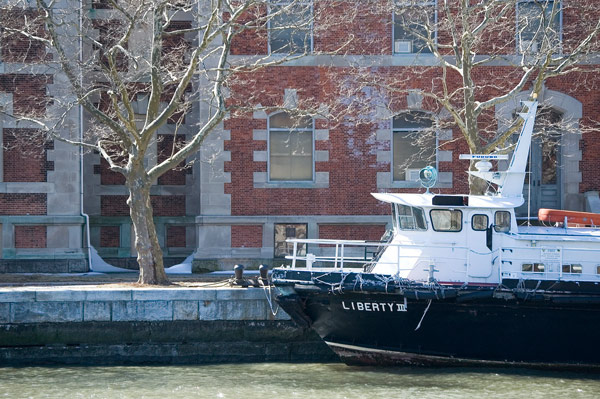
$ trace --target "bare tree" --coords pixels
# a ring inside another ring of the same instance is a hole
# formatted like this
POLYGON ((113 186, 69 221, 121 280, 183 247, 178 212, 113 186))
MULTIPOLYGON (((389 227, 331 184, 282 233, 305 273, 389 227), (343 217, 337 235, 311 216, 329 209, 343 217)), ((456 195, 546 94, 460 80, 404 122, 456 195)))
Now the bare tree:
POLYGON ((162 174, 184 163, 202 144, 205 139, 232 110, 253 106, 227 100, 227 87, 240 82, 250 72, 303 56, 311 49, 307 44, 313 19, 311 2, 296 0, 277 1, 257 0, 208 0, 197 2, 182 0, 79 1, 37 0, 33 9, 30 1, 14 0, 3 6, 4 37, 30 47, 28 51, 16 52, 14 57, 31 57, 32 49, 36 51, 38 63, 54 73, 65 77, 68 89, 64 98, 52 98, 53 116, 43 112, 50 104, 39 105, 40 113, 20 112, 12 116, 18 120, 36 123, 49 137, 98 151, 112 170, 123 174, 129 195, 127 202, 134 229, 137 258, 140 267, 139 284, 168 284, 164 270, 163 259, 154 223, 150 194, 151 187, 162 174), (169 153, 150 162, 152 144, 156 139, 158 129, 169 121, 182 122, 187 114, 189 121, 193 102, 202 102, 202 106, 209 110, 207 119, 200 121, 191 137, 174 140, 169 153), (57 133, 73 107, 82 106, 92 123, 83 138, 66 137, 57 133), (236 56, 235 45, 237 39, 259 45, 249 56, 236 56), (271 35, 271 52, 266 50, 271 35))
MULTIPOLYGON (((506 150, 510 145, 509 139, 519 128, 519 122, 515 122, 511 128, 499 134, 493 124, 495 107, 513 99, 521 92, 539 93, 550 79, 577 72, 584 75, 595 70, 592 64, 594 55, 598 53, 600 26, 600 15, 595 1, 520 0, 385 0, 374 13, 394 14, 394 53, 412 53, 415 57, 413 63, 402 68, 390 68, 374 75, 368 67, 356 68, 355 76, 361 84, 347 90, 346 97, 357 97, 356 88, 373 87, 380 91, 382 99, 392 115, 407 107, 406 96, 416 96, 424 108, 445 116, 437 123, 459 130, 471 153, 482 154, 506 150)), ((469 182, 471 194, 483 194, 487 188, 486 182, 471 175, 469 182)), ((358 109, 366 104, 355 103, 358 109)), ((475 170, 473 160, 470 169, 475 170)))

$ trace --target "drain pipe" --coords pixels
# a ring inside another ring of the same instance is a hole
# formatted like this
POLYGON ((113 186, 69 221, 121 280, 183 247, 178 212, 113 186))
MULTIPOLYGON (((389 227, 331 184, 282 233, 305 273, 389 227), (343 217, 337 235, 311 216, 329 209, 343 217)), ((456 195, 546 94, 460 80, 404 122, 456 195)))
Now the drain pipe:
MULTIPOLYGON (((84 154, 84 150, 83 146, 79 146, 80 158, 80 215, 85 218, 85 231, 88 255, 88 260, 89 272, 93 271, 90 235, 90 228, 89 215, 84 212, 84 186, 83 182, 84 174, 84 162, 83 158, 84 154)), ((79 53, 79 60, 80 64, 79 71, 79 82, 81 87, 83 84, 83 73, 81 69, 83 62, 83 14, 84 10, 83 5, 83 0, 79 0, 79 5, 79 53)), ((84 114, 83 106, 79 103, 79 137, 81 142, 83 142, 84 131, 83 124, 83 118, 84 114)))

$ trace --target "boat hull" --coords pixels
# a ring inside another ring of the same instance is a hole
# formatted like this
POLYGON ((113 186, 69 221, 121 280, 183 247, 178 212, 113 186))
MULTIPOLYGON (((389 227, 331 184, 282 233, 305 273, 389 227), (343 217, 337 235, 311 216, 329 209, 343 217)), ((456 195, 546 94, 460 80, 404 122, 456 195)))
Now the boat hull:
POLYGON ((281 284, 280 304, 295 320, 314 329, 346 363, 372 365, 425 364, 506 364, 571 366, 600 364, 600 348, 595 344, 600 326, 600 293, 531 292, 495 287, 467 287, 457 288, 438 286, 425 291, 424 287, 401 288, 395 287, 387 292, 376 292, 363 289, 345 290, 340 287, 332 289, 331 283, 314 283, 309 284, 281 284))

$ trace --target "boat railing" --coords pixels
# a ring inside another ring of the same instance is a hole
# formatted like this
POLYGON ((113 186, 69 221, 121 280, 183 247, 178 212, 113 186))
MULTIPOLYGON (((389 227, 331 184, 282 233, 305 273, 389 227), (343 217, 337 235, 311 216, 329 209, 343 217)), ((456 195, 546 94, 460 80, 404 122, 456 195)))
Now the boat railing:
POLYGON ((469 249, 465 247, 460 247, 453 245, 436 245, 437 253, 435 257, 423 256, 424 250, 431 250, 431 244, 395 243, 376 241, 348 240, 322 239, 288 239, 287 242, 293 244, 292 255, 285 257, 292 261, 291 267, 296 269, 297 261, 304 261, 307 268, 332 268, 336 269, 353 268, 366 269, 373 264, 387 265, 398 273, 412 270, 420 264, 428 270, 433 266, 437 267, 442 262, 455 260, 459 257, 468 258, 469 249), (317 245, 321 254, 309 253, 307 245, 317 245), (390 247, 398 249, 390 256, 382 256, 385 249, 390 247), (330 248, 328 255, 322 253, 325 248, 330 248), (445 254, 440 249, 452 249, 445 254))

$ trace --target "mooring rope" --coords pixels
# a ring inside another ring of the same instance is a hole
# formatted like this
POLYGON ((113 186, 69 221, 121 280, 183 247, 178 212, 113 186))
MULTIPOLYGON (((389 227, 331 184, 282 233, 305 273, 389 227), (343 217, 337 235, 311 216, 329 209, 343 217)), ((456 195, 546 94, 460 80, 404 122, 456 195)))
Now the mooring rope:
POLYGON ((432 302, 432 299, 429 299, 428 304, 417 326, 414 331, 417 331, 420 327, 423 320, 432 302))

